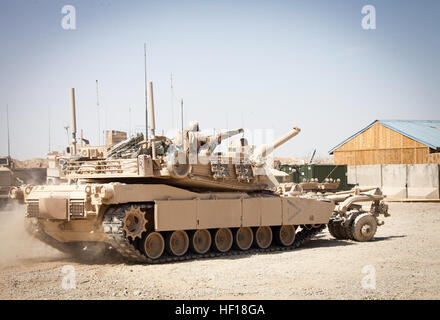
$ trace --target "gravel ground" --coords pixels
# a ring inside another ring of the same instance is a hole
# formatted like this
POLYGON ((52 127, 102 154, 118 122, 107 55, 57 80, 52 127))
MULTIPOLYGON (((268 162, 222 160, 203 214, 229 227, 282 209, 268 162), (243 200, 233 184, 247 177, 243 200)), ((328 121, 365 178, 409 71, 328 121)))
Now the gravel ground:
MULTIPOLYGON (((116 261, 98 264, 86 264, 80 263, 22 234, 21 214, 0 212, 0 299, 440 299, 440 203, 390 203, 391 217, 385 219, 385 225, 378 228, 374 241, 363 243, 333 240, 326 229, 306 245, 294 251, 245 256, 209 259, 159 265, 129 265, 116 261), (74 270, 76 288, 63 289, 62 283, 67 274, 62 271, 74 270)), ((18 208, 14 212, 19 212, 24 208, 18 208)))

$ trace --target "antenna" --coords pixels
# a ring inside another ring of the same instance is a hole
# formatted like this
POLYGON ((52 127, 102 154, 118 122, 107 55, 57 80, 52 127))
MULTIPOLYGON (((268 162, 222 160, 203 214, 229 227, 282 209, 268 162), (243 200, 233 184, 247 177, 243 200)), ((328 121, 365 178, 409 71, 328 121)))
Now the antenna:
POLYGON ((67 125, 68 126, 64 126, 65 131, 66 129, 67 139, 67 145, 70 145, 69 136, 69 126, 67 125))
POLYGON ((174 103, 173 95, 174 97, 173 90, 173 77, 172 72, 170 76, 171 90, 171 113, 172 123, 172 127, 170 127, 174 129, 174 105, 173 101, 174 103))
POLYGON ((70 88, 70 94, 71 114, 71 125, 72 141, 73 153, 71 149, 71 155, 76 155, 77 148, 76 147, 77 142, 76 139, 77 128, 76 125, 76 115, 75 96, 75 90, 74 88, 70 88))
POLYGON ((100 131, 101 133, 100 126, 100 122, 99 105, 99 101, 98 84, 98 80, 96 80, 96 99, 97 111, 98 129, 98 145, 101 145, 101 136, 100 131))
POLYGON ((50 105, 48 108, 48 152, 51 152, 51 120, 50 105))
POLYGON ((7 119, 7 137, 8 153, 8 158, 10 158, 10 142, 9 125, 9 119, 8 104, 6 105, 7 119))
POLYGON ((145 85, 144 83, 145 89, 145 127, 146 125, 145 132, 145 138, 147 141, 148 137, 148 113, 147 94, 148 96, 147 87, 147 76, 146 57, 146 43, 144 43, 144 71, 145 85))
POLYGON ((131 108, 129 105, 129 130, 128 134, 130 138, 131 135, 131 108))
POLYGON ((184 147, 184 130, 183 132, 184 128, 183 109, 183 97, 181 100, 181 134, 182 138, 181 143, 182 143, 182 147, 184 147))

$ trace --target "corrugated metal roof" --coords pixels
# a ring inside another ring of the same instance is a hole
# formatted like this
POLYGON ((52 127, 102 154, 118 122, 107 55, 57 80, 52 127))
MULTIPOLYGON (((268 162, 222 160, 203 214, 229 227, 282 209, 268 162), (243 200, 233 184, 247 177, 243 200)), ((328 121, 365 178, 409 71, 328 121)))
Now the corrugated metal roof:
POLYGON ((330 150, 329 152, 331 155, 334 151, 347 142, 365 131, 371 127, 378 122, 383 125, 409 138, 419 142, 433 149, 437 149, 440 148, 440 120, 377 120, 372 123, 366 127, 342 142, 330 150))

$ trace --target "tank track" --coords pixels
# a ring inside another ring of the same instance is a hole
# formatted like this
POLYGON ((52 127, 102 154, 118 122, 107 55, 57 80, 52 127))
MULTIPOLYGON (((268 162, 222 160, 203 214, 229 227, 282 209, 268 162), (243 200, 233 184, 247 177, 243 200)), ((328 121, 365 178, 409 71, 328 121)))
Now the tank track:
POLYGON ((306 243, 310 238, 325 229, 326 225, 324 224, 316 228, 304 228, 296 234, 294 242, 291 246, 280 246, 273 243, 268 249, 252 248, 245 251, 232 249, 227 252, 223 253, 209 251, 205 254, 195 254, 188 251, 184 256, 172 256, 164 255, 157 259, 152 259, 148 258, 136 247, 136 243, 126 239, 124 233, 122 220, 124 213, 121 207, 112 209, 106 212, 102 223, 104 232, 113 248, 128 262, 137 263, 160 264, 174 262, 217 257, 233 256, 282 251, 290 251, 299 247, 306 243))

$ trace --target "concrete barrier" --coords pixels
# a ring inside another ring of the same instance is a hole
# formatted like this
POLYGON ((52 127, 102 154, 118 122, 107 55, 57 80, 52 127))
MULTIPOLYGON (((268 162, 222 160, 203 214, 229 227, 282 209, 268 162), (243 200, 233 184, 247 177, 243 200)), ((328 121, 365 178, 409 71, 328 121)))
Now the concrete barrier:
POLYGON ((347 166, 347 184, 357 184, 356 166, 347 166))
POLYGON ((361 166, 356 166, 356 183, 364 187, 374 187, 381 186, 382 182, 381 165, 365 165, 361 166))
POLYGON ((417 164, 415 165, 408 165, 407 168, 408 175, 407 180, 408 198, 413 199, 439 199, 439 164, 417 164))
POLYGON ((348 184, 357 184, 361 187, 381 187, 385 195, 390 198, 406 199, 440 199, 440 166, 437 164, 418 164, 412 165, 387 164, 383 165, 374 165, 352 166, 347 166, 348 184))
POLYGON ((396 198, 407 198, 407 165, 382 165, 381 169, 382 171, 382 185, 381 185, 383 193, 389 197, 396 198))

